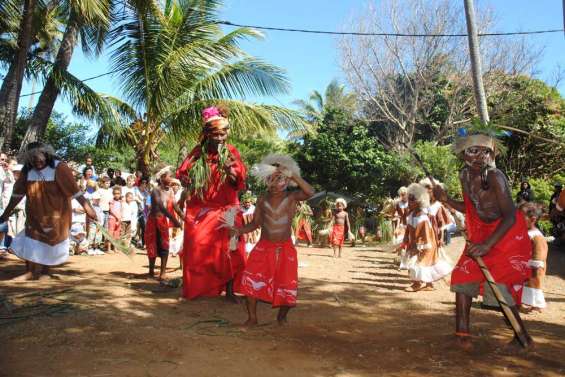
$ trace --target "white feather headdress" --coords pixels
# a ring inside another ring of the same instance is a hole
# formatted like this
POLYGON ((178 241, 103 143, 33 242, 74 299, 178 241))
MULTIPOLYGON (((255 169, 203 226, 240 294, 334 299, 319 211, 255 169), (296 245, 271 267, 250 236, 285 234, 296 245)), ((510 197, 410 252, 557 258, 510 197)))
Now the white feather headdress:
MULTIPOLYGON (((250 173, 255 177, 261 181, 266 182, 267 178, 271 176, 278 168, 284 172, 285 169, 291 172, 295 176, 300 176, 300 169, 297 163, 290 156, 281 154, 270 154, 262 159, 260 163, 253 165, 250 173)), ((293 181, 289 184, 294 186, 296 185, 293 181)))

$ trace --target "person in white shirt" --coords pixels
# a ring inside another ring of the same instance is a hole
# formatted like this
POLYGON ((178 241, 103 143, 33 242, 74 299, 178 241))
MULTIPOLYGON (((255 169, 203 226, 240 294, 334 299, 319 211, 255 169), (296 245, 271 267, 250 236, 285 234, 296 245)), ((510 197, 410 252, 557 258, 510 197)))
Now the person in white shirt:
POLYGON ((122 206, 121 231, 121 238, 125 240, 128 244, 131 242, 132 236, 136 233, 137 229, 137 225, 138 205, 135 200, 132 192, 127 192, 125 196, 125 200, 122 206))
POLYGON ((110 203, 113 198, 112 190, 110 188, 110 179, 108 176, 104 176, 100 179, 98 191, 100 195, 100 207, 104 215, 103 222, 103 226, 107 228, 108 224, 109 211, 110 207, 110 203))

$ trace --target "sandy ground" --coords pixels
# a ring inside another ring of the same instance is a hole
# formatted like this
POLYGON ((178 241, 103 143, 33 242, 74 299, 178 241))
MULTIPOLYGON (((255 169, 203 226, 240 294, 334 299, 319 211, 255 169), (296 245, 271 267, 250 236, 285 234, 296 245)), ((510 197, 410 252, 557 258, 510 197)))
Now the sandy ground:
MULTIPOLYGON (((275 312, 266 304, 260 306, 260 326, 245 332, 236 326, 246 319, 243 305, 229 304, 221 298, 210 298, 178 303, 178 289, 160 287, 157 282, 142 279, 146 270, 146 257, 141 252, 131 261, 123 255, 73 256, 67 264, 54 270, 55 278, 37 282, 17 282, 10 280, 23 272, 23 264, 12 256, 0 260, 0 376, 92 376, 250 376, 452 376, 565 376, 565 250, 551 249, 545 295, 549 305, 544 313, 526 316, 526 324, 538 344, 534 352, 510 352, 504 346, 512 338, 499 313, 474 307, 472 313, 475 351, 467 352, 457 349, 453 341, 453 298, 446 281, 439 282, 433 292, 410 293, 402 291, 409 283, 405 272, 398 272, 393 264, 394 256, 387 247, 345 248, 343 259, 332 259, 329 249, 299 248, 300 282, 298 307, 289 313, 289 326, 276 326, 275 312)), ((455 259, 462 245, 462 239, 456 239, 447 251, 455 259)), ((172 258, 171 267, 178 267, 178 258, 172 258)), ((173 271, 170 276, 180 276, 180 271, 173 271)))

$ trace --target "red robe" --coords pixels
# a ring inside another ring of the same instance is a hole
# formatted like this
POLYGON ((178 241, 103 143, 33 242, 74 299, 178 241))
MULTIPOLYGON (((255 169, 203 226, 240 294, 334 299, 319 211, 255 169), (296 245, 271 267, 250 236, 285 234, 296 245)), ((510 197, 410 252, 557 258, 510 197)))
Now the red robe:
POLYGON ((295 306, 297 297, 298 281, 297 270, 298 266, 297 257, 297 252, 290 239, 283 242, 273 242, 265 239, 261 239, 250 253, 246 268, 242 275, 241 282, 241 286, 237 291, 247 296, 255 297, 260 300, 272 303, 272 307, 285 306, 295 306))
MULTIPOLYGON (((524 282, 529 279, 530 271, 527 263, 532 254, 532 247, 524 217, 522 212, 517 210, 515 223, 501 239, 483 258, 494 279, 497 283, 506 285, 518 306, 521 301, 521 293, 524 282)), ((474 206, 465 194, 464 200, 466 208, 466 226, 469 240, 474 243, 480 243, 484 241, 495 231, 501 220, 490 223, 485 223, 480 219, 474 206)), ((481 283, 481 293, 485 279, 475 260, 463 253, 452 273, 451 284, 462 284, 476 282, 481 283)))
MULTIPOLYGON (((246 170, 239 153, 233 145, 225 144, 234 160, 234 169, 236 176, 236 184, 230 183, 227 179, 222 182, 220 173, 222 168, 217 166, 218 154, 209 153, 207 157, 210 168, 211 179, 202 200, 198 195, 192 195, 186 205, 183 248, 183 296, 188 299, 192 299, 202 296, 217 296, 221 294, 227 282, 235 278, 234 283, 240 280, 237 276, 242 272, 245 266, 245 245, 243 238, 239 239, 236 251, 229 251, 229 231, 223 227, 221 221, 226 210, 234 206, 239 207, 238 191, 245 189, 246 170)), ((191 157, 200 151, 200 146, 196 146, 187 157, 178 169, 176 175, 181 181, 186 180, 193 165, 190 162, 191 157)), ((241 225, 242 217, 240 212, 236 219, 236 225, 241 225)))

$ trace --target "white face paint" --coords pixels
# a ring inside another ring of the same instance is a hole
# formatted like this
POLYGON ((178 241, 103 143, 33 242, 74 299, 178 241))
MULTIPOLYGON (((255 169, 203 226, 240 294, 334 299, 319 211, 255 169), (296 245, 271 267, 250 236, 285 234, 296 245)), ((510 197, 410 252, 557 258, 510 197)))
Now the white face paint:
POLYGON ((286 190, 288 186, 289 182, 289 178, 277 171, 273 174, 267 178, 266 183, 269 190, 269 191, 274 192, 282 192, 286 190))

